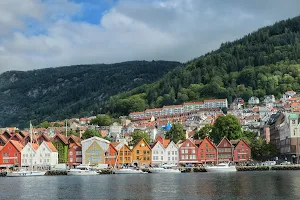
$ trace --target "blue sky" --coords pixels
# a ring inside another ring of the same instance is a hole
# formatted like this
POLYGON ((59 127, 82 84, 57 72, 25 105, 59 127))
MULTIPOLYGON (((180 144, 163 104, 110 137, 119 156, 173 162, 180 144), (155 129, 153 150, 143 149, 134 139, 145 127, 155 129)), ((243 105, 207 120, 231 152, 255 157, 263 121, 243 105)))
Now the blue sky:
POLYGON ((112 63, 133 60, 170 60, 184 62, 204 54, 219 47, 222 42, 231 41, 241 37, 261 27, 272 24, 277 21, 300 15, 300 0, 294 0, 254 0, 250 1, 230 0, 125 0, 1 0, 0 13, 0 73, 10 70, 25 70, 81 64, 104 63, 112 63))

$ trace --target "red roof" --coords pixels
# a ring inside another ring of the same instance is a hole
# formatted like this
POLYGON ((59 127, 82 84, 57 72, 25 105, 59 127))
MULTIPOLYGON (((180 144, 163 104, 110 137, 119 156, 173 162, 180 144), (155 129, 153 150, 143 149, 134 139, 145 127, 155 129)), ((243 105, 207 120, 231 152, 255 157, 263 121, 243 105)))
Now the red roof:
POLYGON ((163 108, 180 108, 184 106, 182 105, 171 105, 167 106, 163 106, 163 108))
POLYGON ((70 135, 68 138, 68 142, 71 138, 77 145, 77 146, 81 146, 81 138, 78 137, 74 135, 70 135))
POLYGON ((39 148, 39 145, 35 143, 32 143, 32 147, 35 151, 36 150, 39 148))
POLYGON ((57 150, 51 142, 45 142, 49 149, 53 152, 57 152, 57 150))
POLYGON ((61 141, 62 141, 66 144, 68 144, 68 138, 64 135, 57 133, 53 138, 53 140, 57 137, 61 139, 61 141))
POLYGON ((11 142, 20 153, 23 148, 23 145, 18 141, 12 140, 8 141, 11 142))

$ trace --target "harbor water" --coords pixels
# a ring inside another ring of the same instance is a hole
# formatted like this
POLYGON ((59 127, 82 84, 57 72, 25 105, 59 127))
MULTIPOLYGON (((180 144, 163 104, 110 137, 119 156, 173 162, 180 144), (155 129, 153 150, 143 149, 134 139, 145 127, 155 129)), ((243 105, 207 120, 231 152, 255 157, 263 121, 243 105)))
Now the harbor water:
POLYGON ((18 199, 102 199, 141 199, 145 200, 160 199, 237 199, 262 199, 266 200, 283 199, 300 199, 300 171, 262 171, 258 172, 242 172, 220 173, 192 173, 170 174, 117 174, 89 176, 52 176, 30 177, 0 177, 0 200, 5 199, 9 200, 18 199))

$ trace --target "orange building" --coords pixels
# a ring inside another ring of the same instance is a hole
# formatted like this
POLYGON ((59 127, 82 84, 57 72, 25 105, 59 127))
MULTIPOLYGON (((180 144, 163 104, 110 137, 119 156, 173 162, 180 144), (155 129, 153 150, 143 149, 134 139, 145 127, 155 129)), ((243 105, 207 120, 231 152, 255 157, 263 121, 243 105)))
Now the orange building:
POLYGON ((208 137, 207 137, 203 139, 203 140, 200 144, 198 148, 198 158, 199 162, 204 163, 210 162, 215 163, 217 163, 217 148, 208 137))
POLYGON ((143 165, 148 166, 151 164, 152 160, 151 161, 152 155, 151 148, 147 142, 142 138, 134 147, 132 151, 132 153, 133 163, 136 165, 141 166, 143 165))
POLYGON ((117 163, 119 165, 131 165, 133 160, 132 157, 132 152, 130 148, 125 144, 116 142, 112 142, 112 144, 118 152, 118 156, 117 163))
POLYGON ((117 164, 117 162, 116 164, 117 160, 118 152, 114 146, 110 143, 106 152, 105 153, 105 164, 107 164, 111 166, 113 166, 117 164))

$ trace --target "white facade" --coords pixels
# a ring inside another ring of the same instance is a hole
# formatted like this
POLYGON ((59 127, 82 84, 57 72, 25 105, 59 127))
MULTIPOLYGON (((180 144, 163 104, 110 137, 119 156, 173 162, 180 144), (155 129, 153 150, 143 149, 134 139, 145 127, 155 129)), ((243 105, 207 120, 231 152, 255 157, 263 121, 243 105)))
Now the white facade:
POLYGON ((121 134, 122 130, 122 126, 115 122, 115 123, 112 124, 109 128, 110 136, 114 137, 115 138, 116 136, 121 134))
POLYGON ((226 108, 228 107, 228 103, 227 99, 214 99, 212 100, 204 100, 204 108, 221 108, 226 107, 226 108))
POLYGON ((55 152, 53 148, 56 148, 50 142, 46 142, 44 141, 39 147, 36 154, 36 165, 43 166, 48 166, 55 167, 56 164, 58 164, 58 154, 57 149, 55 152), (52 145, 52 147, 49 146, 52 145))
POLYGON ((104 154, 107 150, 109 146, 110 142, 107 140, 97 137, 92 137, 81 142, 82 146, 82 164, 104 164, 105 161, 104 154))
POLYGON ((183 106, 181 105, 177 105, 179 106, 164 106, 162 109, 162 115, 170 115, 183 113, 183 106))
MULTIPOLYGON (((22 149, 21 154, 21 166, 31 166, 31 164, 35 167, 39 166, 44 167, 54 167, 57 163, 58 165, 58 153, 54 146, 53 147, 52 143, 44 141, 37 149, 32 148, 32 147, 31 143, 29 143, 22 149), (48 146, 52 145, 51 147, 48 146), (31 162, 32 159, 32 164, 31 162)), ((38 146, 35 144, 33 144, 33 146, 38 146)))
POLYGON ((199 110, 202 108, 204 108, 204 103, 202 102, 186 102, 185 104, 184 102, 183 108, 183 112, 187 112, 199 110))
POLYGON ((166 148, 164 148, 162 144, 158 141, 152 149, 152 164, 155 165, 161 165, 166 163, 169 164, 178 164, 178 148, 174 142, 172 141, 170 142, 166 148))
POLYGON ((259 104, 259 102, 260 102, 258 97, 253 96, 248 100, 248 104, 253 105, 259 104))
POLYGON ((21 155, 21 166, 28 166, 35 165, 36 161, 36 154, 37 150, 36 150, 32 147, 31 143, 27 143, 23 149, 22 148, 21 155))
POLYGON ((165 149, 162 144, 158 141, 152 149, 152 163, 153 165, 157 165, 166 163, 165 150, 165 149))
POLYGON ((178 148, 176 144, 172 141, 171 141, 165 150, 165 154, 167 162, 165 163, 171 164, 175 164, 177 165, 179 161, 178 156, 179 156, 178 153, 178 148))
POLYGON ((152 116, 157 117, 161 115, 161 113, 162 109, 160 108, 156 108, 152 109, 146 109, 145 112, 145 116, 149 116, 147 117, 152 116))

